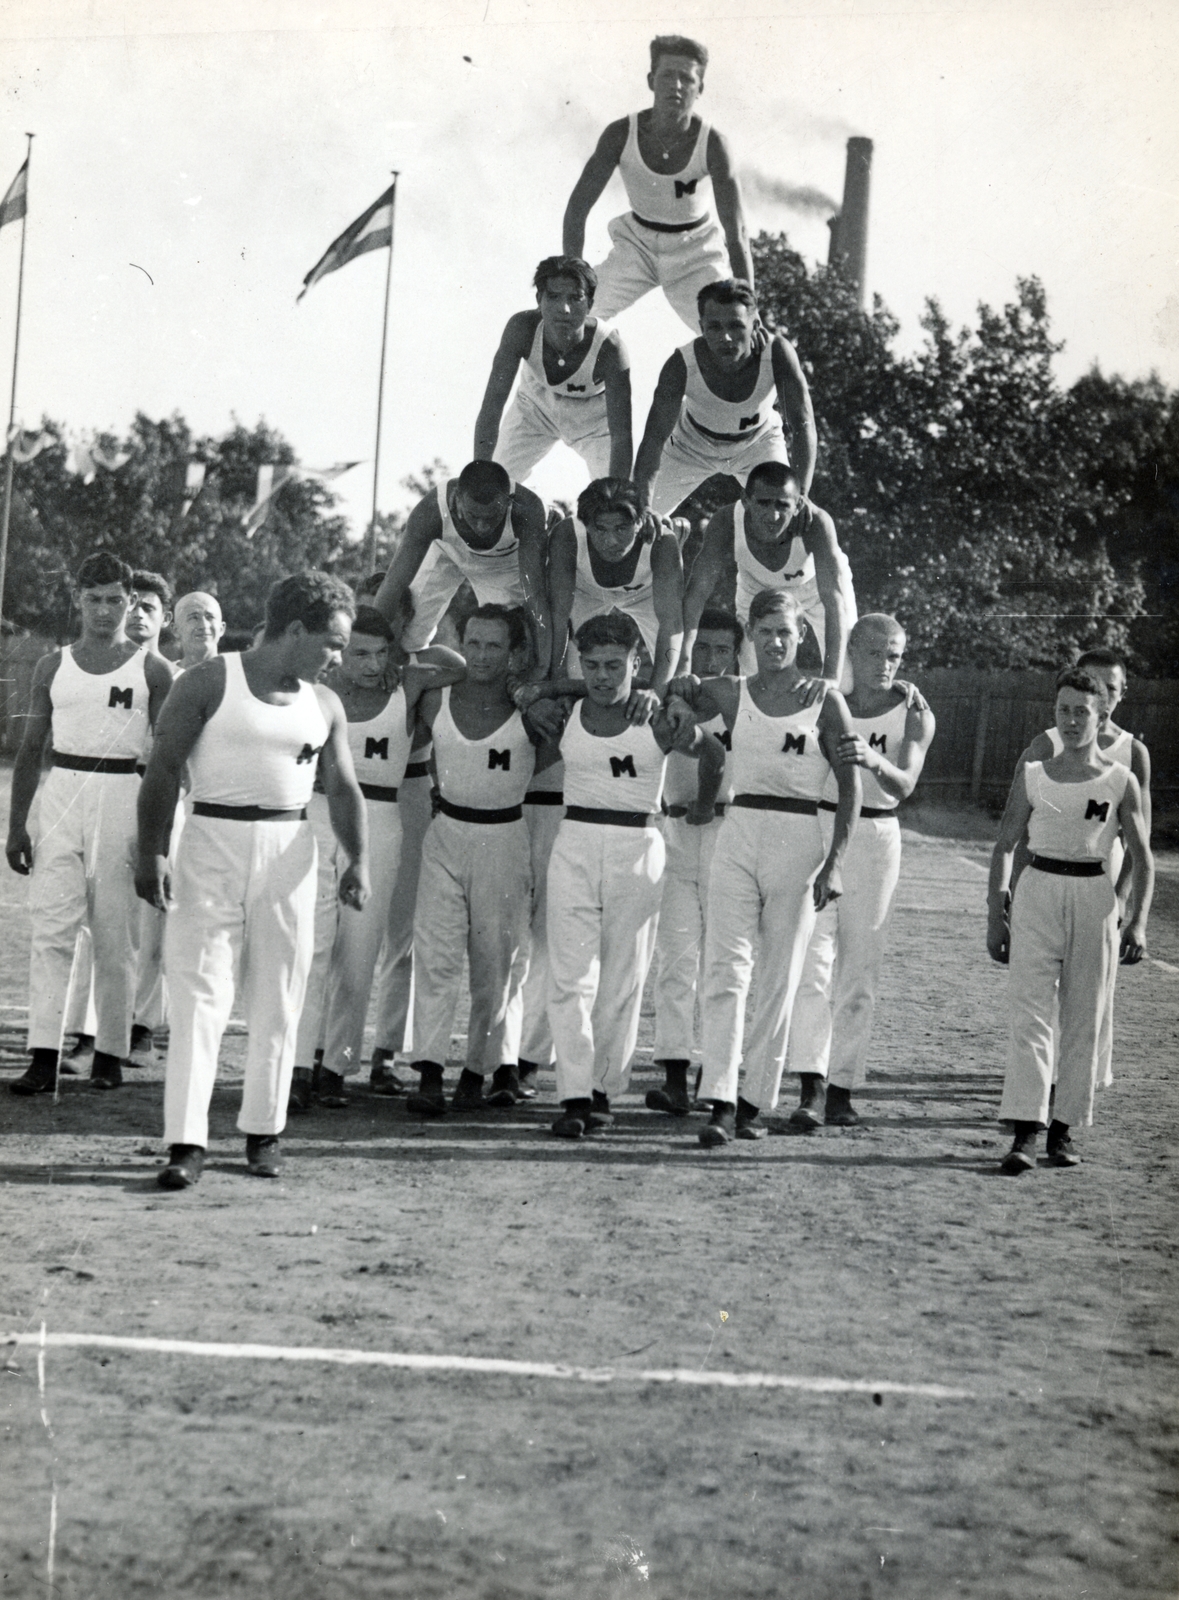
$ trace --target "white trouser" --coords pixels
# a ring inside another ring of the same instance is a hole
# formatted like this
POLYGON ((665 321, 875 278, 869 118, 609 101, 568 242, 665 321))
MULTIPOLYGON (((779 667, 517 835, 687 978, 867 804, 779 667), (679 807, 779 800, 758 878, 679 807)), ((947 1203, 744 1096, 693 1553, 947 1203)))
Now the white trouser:
POLYGON ((548 990, 547 888, 549 859, 563 816, 563 805, 560 798, 564 775, 564 762, 558 762, 534 777, 529 793, 553 795, 555 803, 524 802, 524 815, 529 834, 533 890, 531 911, 529 968, 522 991, 523 1017, 520 1058, 538 1065, 549 1066, 554 1058, 553 1039, 547 1008, 548 990))
POLYGON ((723 232, 710 214, 693 229, 669 234, 643 227, 630 212, 613 219, 607 227, 613 245, 606 259, 595 268, 598 281, 593 307, 595 316, 609 321, 656 287, 662 287, 666 298, 694 336, 701 332, 696 295, 705 284, 730 276, 730 264, 723 232))
POLYGON ((756 954, 758 965, 758 989, 745 1063, 744 1099, 761 1110, 776 1106, 789 1034, 792 1007, 815 918, 812 886, 825 857, 819 822, 815 816, 729 807, 715 848, 709 884, 703 990, 703 1074, 698 1097, 735 1104, 745 1025, 744 1013, 756 954))
POLYGON ((558 1100, 589 1099, 595 1089, 612 1096, 626 1091, 638 1032, 643 987, 654 950, 665 858, 665 843, 657 826, 634 828, 565 821, 560 826, 550 859, 547 886, 549 969, 549 1014, 556 1054, 556 1087, 558 1100))
POLYGON ((1012 902, 1008 995, 1009 1047, 999 1119, 1046 1124, 1053 1069, 1053 1004, 1059 995, 1059 1059, 1054 1118, 1070 1126, 1090 1126, 1099 1068, 1102 1015, 1117 962, 1116 899, 1109 876, 1075 877, 1047 873, 1030 866, 1020 876, 1012 902))
POLYGON ((513 480, 522 481, 558 442, 563 442, 575 451, 586 464, 592 480, 609 475, 611 444, 604 393, 586 399, 542 398, 520 387, 503 417, 493 459, 505 468, 513 480))
POLYGON ((64 1033, 94 1036, 96 1025, 93 986, 92 944, 88 925, 84 924, 78 932, 65 1010, 64 1033))
POLYGON ((423 841, 431 819, 430 777, 405 779, 399 787, 398 807, 402 828, 402 835, 398 871, 387 912, 384 941, 375 974, 375 1047, 401 1053, 412 1052, 413 930, 423 841))
POLYGON ((316 882, 316 841, 308 821, 246 822, 192 814, 187 820, 173 875, 174 908, 168 915, 165 944, 171 1015, 164 1098, 166 1143, 208 1146, 208 1109, 217 1069, 220 1044, 239 982, 248 1038, 239 1129, 247 1134, 274 1135, 284 1127, 295 1053, 296 1031, 312 957, 316 882))
MULTIPOLYGON (((398 802, 366 799, 370 848, 369 861, 371 897, 359 911, 342 906, 339 911, 335 939, 330 956, 327 1005, 323 1029, 323 1068, 344 1076, 358 1072, 363 1054, 364 1027, 378 954, 388 921, 389 906, 398 870, 402 832, 398 802)), ((347 861, 337 845, 342 870, 347 861)))
POLYGON ((470 583, 479 604, 493 602, 516 608, 524 603, 516 555, 506 564, 497 558, 498 574, 484 573, 477 568, 478 556, 472 556, 472 571, 458 565, 440 543, 435 544, 436 553, 427 572, 425 561, 412 588, 415 611, 414 618, 405 630, 401 642, 406 651, 412 653, 428 645, 457 590, 466 581, 470 583))
MULTIPOLYGON (((879 976, 885 953, 890 912, 900 870, 901 834, 897 818, 859 818, 842 863, 843 894, 817 915, 794 1004, 789 1039, 789 1071, 826 1077, 832 1085, 851 1090, 860 1089, 866 1081, 867 1053, 871 1037, 879 976)), ((833 822, 829 813, 820 814, 824 845, 829 847, 833 822)))
POLYGON ((522 1011, 521 989, 527 965, 531 882, 528 833, 523 820, 495 824, 465 822, 441 814, 431 823, 423 845, 417 910, 414 926, 415 982, 413 1030, 415 1059, 446 1064, 466 954, 469 966, 471 996, 466 1068, 481 1075, 518 1060, 522 1011))
MULTIPOLYGON (((826 642, 826 615, 824 605, 820 597, 816 580, 812 577, 803 581, 785 585, 812 631, 821 657, 825 656, 826 642)), ((850 565, 844 551, 838 550, 835 555, 842 574, 850 611, 848 619, 849 633, 858 616, 850 565)), ((739 649, 738 656, 741 671, 751 678, 757 671, 756 655, 750 640, 746 637, 739 649)), ((854 687, 853 676, 849 659, 845 658, 840 684, 841 691, 847 693, 854 687)), ((737 598, 737 608, 743 622, 747 622, 747 599, 739 590, 737 598)))
POLYGON ((782 427, 775 414, 772 425, 759 430, 748 439, 722 442, 702 436, 681 414, 663 450, 658 471, 651 488, 651 507, 658 514, 669 514, 702 483, 714 474, 723 473, 736 477, 743 486, 754 466, 769 461, 787 463, 789 458, 782 427))
POLYGON ((655 1011, 656 1021, 654 1060, 692 1060, 696 1036, 695 1013, 705 928, 709 873, 722 822, 718 820, 704 827, 690 826, 684 819, 667 817, 663 826, 667 855, 656 947, 655 1011))
POLYGON ((166 914, 144 901, 139 901, 139 945, 133 1013, 134 1023, 155 1030, 163 1026, 167 1018, 165 984, 163 968, 163 948, 166 914))
POLYGON ((308 820, 316 841, 317 862, 314 917, 313 954, 296 1035, 295 1066, 311 1069, 315 1052, 323 1046, 331 957, 342 910, 338 897, 341 861, 325 794, 313 793, 307 808, 308 820))
POLYGON ((139 931, 138 905, 133 881, 138 774, 87 773, 54 766, 42 784, 29 897, 32 926, 30 962, 28 1047, 61 1050, 64 1015, 80 927, 89 926, 93 961, 96 1049, 122 1059, 129 1052, 139 931))

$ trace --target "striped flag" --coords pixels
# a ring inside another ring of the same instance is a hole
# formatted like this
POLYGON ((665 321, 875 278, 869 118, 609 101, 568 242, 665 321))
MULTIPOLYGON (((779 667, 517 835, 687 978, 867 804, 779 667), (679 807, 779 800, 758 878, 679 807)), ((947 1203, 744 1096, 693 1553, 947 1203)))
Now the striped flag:
POLYGON ((54 435, 46 430, 35 431, 22 429, 19 425, 14 425, 8 431, 8 446, 14 463, 22 464, 33 460, 43 449, 56 443, 54 435))
POLYGON ((281 487, 291 476, 291 469, 267 463, 259 466, 257 470, 255 502, 251 509, 243 515, 242 521, 247 539, 251 538, 265 524, 272 506, 273 498, 281 487))
POLYGON ((367 211, 349 226, 329 247, 319 261, 307 275, 297 300, 301 300, 308 290, 324 276, 344 266, 361 255, 371 251, 391 246, 396 183, 392 184, 367 211))
POLYGON ((0 202, 0 229, 7 224, 21 219, 26 215, 27 205, 28 158, 26 159, 0 202))

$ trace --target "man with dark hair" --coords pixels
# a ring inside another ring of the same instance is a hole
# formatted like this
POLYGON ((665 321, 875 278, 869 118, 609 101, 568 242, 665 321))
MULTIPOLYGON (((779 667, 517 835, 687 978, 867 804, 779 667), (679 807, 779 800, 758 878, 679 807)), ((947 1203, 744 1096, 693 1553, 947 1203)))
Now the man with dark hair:
POLYGON ((534 279, 538 309, 519 312, 508 319, 495 357, 475 428, 474 458, 499 462, 513 479, 524 479, 559 440, 579 453, 594 479, 602 476, 629 477, 633 453, 629 359, 619 334, 591 314, 597 278, 586 262, 567 257, 550 257, 540 263, 534 279), (505 418, 503 412, 518 372, 520 384, 505 418))
POLYGON ((317 845, 306 814, 318 763, 335 832, 349 859, 339 878, 339 898, 357 911, 368 897, 367 830, 363 798, 353 771, 344 711, 337 696, 318 680, 347 647, 355 605, 350 588, 326 573, 307 571, 279 581, 268 594, 264 635, 251 650, 210 659, 180 675, 162 718, 140 792, 137 891, 148 903, 170 911, 164 944, 172 1013, 163 1105, 170 1157, 158 1180, 165 1189, 185 1189, 199 1180, 208 1139, 208 1114, 221 1039, 239 983, 249 1035, 239 1127, 245 1133, 248 1170, 261 1178, 278 1176, 278 1135, 284 1126, 298 1021, 312 957, 317 845), (174 812, 186 764, 192 802, 172 873, 168 851, 174 812))
POLYGON ((611 252, 598 270, 598 315, 611 318, 660 285, 671 306, 693 332, 698 327, 696 297, 701 286, 728 273, 753 285, 753 267, 739 187, 726 140, 693 112, 703 88, 708 51, 696 41, 675 35, 653 39, 648 85, 653 94, 653 107, 608 124, 569 198, 563 224, 563 250, 568 257, 583 255, 586 218, 617 168, 632 210, 610 222, 611 252), (719 225, 710 215, 704 186, 711 181, 719 225))
MULTIPOLYGON (((754 596, 766 587, 788 590, 815 636, 823 656, 823 676, 839 687, 851 687, 846 670, 846 641, 857 614, 851 571, 830 514, 807 501, 796 469, 774 460, 752 468, 739 501, 716 512, 708 522, 702 546, 693 565, 684 600, 684 655, 690 655, 700 614, 719 583, 734 584, 737 613, 746 614, 754 596)), ((741 666, 748 672, 754 666, 748 649, 741 666)))
POLYGON ((809 389, 795 350, 781 332, 769 333, 759 322, 755 297, 748 283, 726 280, 706 285, 698 294, 701 336, 676 350, 662 368, 636 459, 634 477, 644 504, 663 514, 674 509, 707 478, 720 472, 735 476, 743 483, 757 463, 790 460, 783 425, 788 429, 798 477, 805 493, 813 477, 817 436, 809 389))
POLYGON ((121 1064, 129 1052, 134 998, 139 919, 132 878, 138 775, 147 737, 172 684, 169 663, 127 638, 126 621, 133 596, 131 568, 106 551, 88 556, 77 572, 74 598, 83 626, 78 642, 42 656, 34 671, 30 709, 14 769, 6 856, 13 871, 32 876, 28 1046, 32 1055, 31 1067, 9 1087, 23 1095, 56 1092, 67 991, 80 928, 90 927, 97 1023, 91 1080, 100 1089, 122 1084, 121 1064), (52 767, 41 794, 36 844, 26 826, 38 783, 46 741, 52 738, 52 767))
POLYGON ((514 1104, 519 1094, 518 1063, 522 1010, 521 989, 527 965, 531 883, 529 841, 521 805, 534 769, 533 741, 507 690, 509 672, 520 663, 528 641, 521 613, 488 603, 465 618, 461 646, 466 662, 466 680, 426 692, 419 703, 418 720, 432 734, 439 809, 424 840, 414 931, 413 1067, 420 1075, 420 1090, 408 1098, 408 1110, 427 1117, 446 1114, 443 1079, 465 958, 469 961, 471 997, 466 1063, 450 1104, 459 1111, 514 1104), (493 1073, 492 1094, 485 1102, 482 1085, 489 1069, 493 1073))
POLYGON ((458 476, 429 491, 411 511, 391 563, 372 604, 392 622, 395 636, 406 651, 413 652, 429 643, 454 594, 467 580, 479 605, 490 602, 510 607, 523 605, 532 628, 537 677, 547 675, 551 649, 551 632, 545 580, 547 521, 543 502, 530 490, 514 482, 500 464, 483 460, 470 462, 458 476), (414 619, 408 628, 402 623, 402 597, 425 565, 424 582, 413 591, 414 619))

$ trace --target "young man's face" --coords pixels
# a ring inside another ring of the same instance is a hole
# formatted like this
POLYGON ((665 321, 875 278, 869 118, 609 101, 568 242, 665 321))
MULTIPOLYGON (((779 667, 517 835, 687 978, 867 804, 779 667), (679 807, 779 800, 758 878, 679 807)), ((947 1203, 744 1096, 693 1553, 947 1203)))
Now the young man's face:
POLYGON ((742 500, 750 528, 756 537, 769 541, 779 539, 796 516, 802 499, 801 487, 795 479, 789 479, 785 484, 776 485, 761 479, 742 492, 742 500))
POLYGON ((690 113, 703 88, 703 72, 698 61, 686 56, 664 54, 659 57, 654 68, 648 75, 648 84, 653 93, 655 108, 681 116, 690 113))
POLYGON ((753 308, 742 303, 722 304, 714 300, 707 300, 701 313, 701 332, 709 352, 721 367, 737 367, 750 356, 755 314, 753 308))
POLYGON ((217 653, 217 645, 225 630, 220 606, 211 595, 193 594, 184 597, 177 605, 174 628, 185 655, 190 659, 203 656, 210 658, 217 653))
POLYGON ((131 593, 118 582, 91 586, 77 591, 76 602, 85 633, 97 638, 112 639, 125 624, 131 602, 131 593))
POLYGON ((158 641, 161 632, 169 617, 158 594, 151 591, 136 592, 128 611, 125 629, 128 636, 137 644, 154 646, 158 641))
POLYGON ((1104 698, 1081 690, 1066 686, 1058 691, 1056 702, 1056 724, 1066 748, 1077 749, 1093 743, 1096 739, 1105 708, 1104 698))
POLYGON ((641 517, 626 510, 600 511, 587 525, 587 533, 596 551, 606 560, 612 562, 620 560, 632 549, 642 526, 641 517))
POLYGON ((341 669, 346 679, 360 689, 378 689, 382 687, 388 658, 388 643, 383 637, 353 631, 343 655, 341 669))
POLYGON ((903 657, 905 637, 901 632, 887 632, 872 628, 861 633, 848 642, 848 656, 852 669, 854 686, 860 689, 890 689, 903 657))
POLYGON ((759 672, 782 670, 795 662, 800 639, 799 623, 795 615, 782 612, 771 612, 750 625, 749 634, 756 653, 759 672))
POLYGON ((510 635, 507 623, 500 619, 471 618, 466 624, 460 648, 467 663, 467 673, 469 681, 481 683, 492 683, 505 680, 510 669, 511 659, 510 635))
POLYGON ((607 644, 592 647, 580 654, 580 662, 589 700, 603 706, 624 703, 629 699, 634 676, 639 660, 638 651, 619 644, 607 644))
POLYGON ((1116 665, 1088 665, 1083 669, 1097 679, 1103 686, 1106 701, 1102 721, 1108 720, 1125 695, 1126 677, 1123 667, 1116 665))
POLYGON ((301 680, 314 683, 330 668, 339 666, 350 639, 351 619, 347 613, 341 611, 333 615, 326 630, 312 633, 300 623, 292 623, 288 628, 286 637, 296 640, 292 650, 292 669, 301 680))
POLYGON ((727 676, 735 673, 737 666, 737 650, 733 634, 727 629, 702 629, 698 632, 692 652, 691 663, 692 673, 698 677, 727 676))
POLYGON ((583 287, 576 278, 562 275, 549 279, 537 292, 537 301, 545 330, 559 339, 563 343, 580 337, 591 309, 590 302, 583 287))
POLYGON ((459 518, 469 531, 477 535, 486 536, 501 527, 509 511, 512 498, 510 494, 505 494, 488 501, 475 500, 460 489, 456 495, 455 506, 459 518))

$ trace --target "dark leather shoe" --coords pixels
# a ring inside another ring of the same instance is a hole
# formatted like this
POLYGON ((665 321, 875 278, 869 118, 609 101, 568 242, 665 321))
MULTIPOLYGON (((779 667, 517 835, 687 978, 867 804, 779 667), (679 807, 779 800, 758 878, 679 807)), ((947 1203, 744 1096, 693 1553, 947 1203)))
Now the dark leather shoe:
POLYGON ((315 1100, 319 1106, 330 1109, 343 1109, 348 1107, 349 1100, 343 1075, 321 1066, 318 1070, 315 1086, 315 1100))
POLYGON ((171 1146, 168 1163, 158 1174, 157 1182, 160 1187, 169 1190, 179 1190, 194 1186, 200 1180, 205 1154, 204 1148, 192 1145, 177 1144, 171 1146))
POLYGON ((21 1076, 10 1082, 8 1086, 11 1093, 21 1096, 30 1096, 45 1093, 53 1093, 57 1084, 57 1072, 54 1066, 39 1063, 34 1061, 21 1076))
POLYGON ((251 1174, 259 1177, 272 1179, 278 1177, 280 1172, 279 1150, 280 1144, 278 1136, 248 1135, 246 1139, 246 1156, 248 1169, 251 1174))
POLYGON ((311 1068, 296 1067, 293 1072, 288 1101, 288 1113, 300 1113, 310 1111, 314 1103, 314 1074, 311 1068))

